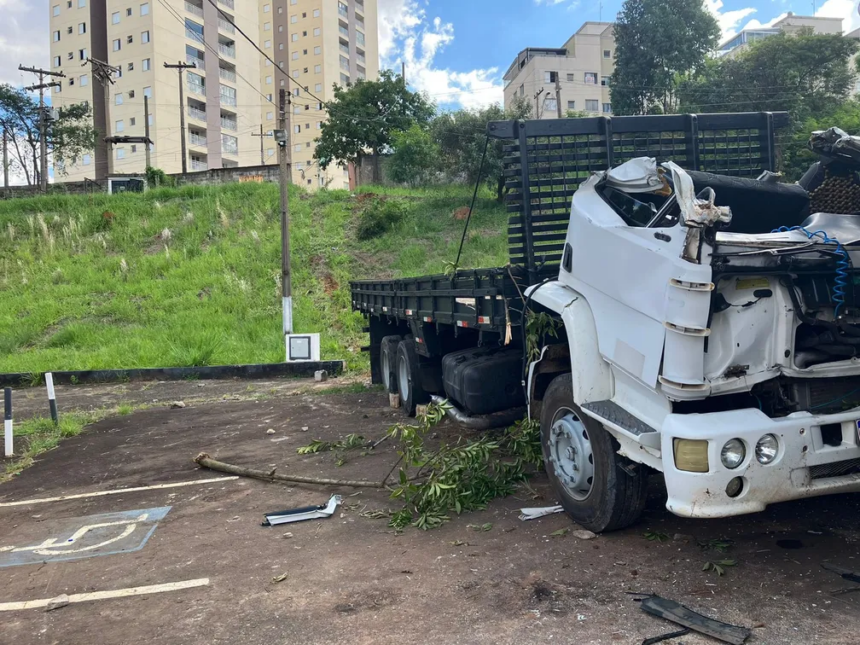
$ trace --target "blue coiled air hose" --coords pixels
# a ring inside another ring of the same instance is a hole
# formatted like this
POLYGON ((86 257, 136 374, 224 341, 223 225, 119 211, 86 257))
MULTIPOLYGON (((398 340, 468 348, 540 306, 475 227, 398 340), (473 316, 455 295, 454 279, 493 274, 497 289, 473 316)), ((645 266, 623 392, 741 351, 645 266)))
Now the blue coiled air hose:
POLYGON ((845 303, 845 291, 849 280, 850 258, 847 252, 838 240, 829 237, 825 231, 819 230, 812 232, 805 228, 800 226, 788 227, 783 226, 770 232, 772 233, 783 232, 790 232, 798 230, 802 231, 810 240, 814 238, 819 238, 826 244, 836 244, 836 252, 841 255, 841 259, 837 263, 833 300, 837 303, 833 317, 838 318, 841 310, 845 303))

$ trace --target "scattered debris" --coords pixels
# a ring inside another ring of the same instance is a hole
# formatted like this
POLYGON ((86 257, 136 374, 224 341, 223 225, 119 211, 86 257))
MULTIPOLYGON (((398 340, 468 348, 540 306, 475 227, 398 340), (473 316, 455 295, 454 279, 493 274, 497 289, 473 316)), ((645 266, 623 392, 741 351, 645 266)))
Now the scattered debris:
POLYGON ((293 533, 291 532, 285 532, 282 537, 286 539, 292 539, 293 537, 293 533))
POLYGON ((706 617, 672 600, 667 599, 654 595, 644 597, 641 602, 642 610, 652 615, 666 619, 701 633, 734 645, 743 645, 751 634, 751 630, 746 628, 729 624, 706 617))
POLYGON ((683 629, 643 640, 642 645, 654 645, 661 642, 686 635, 690 633, 690 629, 684 627, 683 629))
POLYGON ((318 519, 331 517, 334 513, 337 507, 342 501, 342 497, 338 495, 333 495, 325 505, 311 506, 294 509, 290 509, 278 512, 266 514, 262 526, 276 526, 282 524, 298 522, 313 519, 318 519))
POLYGON ((306 426, 304 426, 300 428, 302 432, 307 432, 309 429, 310 428, 306 426))
POLYGON ((271 581, 274 584, 280 583, 288 578, 288 574, 286 573, 281 574, 281 575, 273 577, 271 581))
POLYGON ((643 537, 649 541, 664 542, 669 540, 669 535, 663 532, 659 531, 653 531, 649 530, 644 533, 643 537))
POLYGON ((597 534, 591 531, 582 529, 584 530, 576 530, 572 532, 572 536, 582 540, 589 540, 597 538, 597 534))
POLYGON ((563 528, 550 533, 550 537, 561 537, 565 535, 571 530, 567 528, 563 528))
POLYGON ((473 524, 469 524, 466 526, 474 531, 486 532, 490 531, 493 527, 493 523, 485 523, 480 525, 473 524))
POLYGON ((46 613, 66 606, 70 604, 70 597, 66 594, 62 594, 54 598, 49 601, 45 609, 46 613))
POLYGON ((314 378, 316 382, 324 382, 328 380, 329 376, 328 371, 324 370, 320 370, 314 372, 314 378))
POLYGON ((702 569, 704 571, 715 571, 719 577, 723 576, 725 573, 725 567, 733 567, 738 563, 734 560, 728 559, 705 562, 702 569))
MULTIPOLYGON (((860 583, 860 572, 858 572, 825 562, 820 565, 821 567, 826 570, 837 574, 845 580, 853 582, 860 583)), ((831 592, 831 595, 838 595, 860 591, 860 587, 849 587, 831 592)))
POLYGON ((401 400, 399 394, 389 394, 389 404, 392 409, 399 409, 401 406, 401 400))
POLYGON ((266 431, 268 435, 272 435, 275 434, 275 430, 271 428, 270 428, 266 431))
POLYGON ((560 505, 546 507, 526 508, 520 509, 519 519, 522 521, 527 521, 535 519, 557 513, 561 513, 565 509, 560 505))
POLYGON ((201 467, 246 477, 268 481, 278 481, 319 485, 358 487, 385 488, 381 482, 375 482, 306 477, 276 474, 275 469, 267 471, 258 470, 237 466, 212 459, 207 453, 201 453, 192 460, 201 467))
POLYGON ((170 408, 173 409, 181 409, 186 407, 186 406, 185 402, 180 400, 181 401, 175 401, 170 404, 170 408))
POLYGON ((428 411, 428 405, 417 404, 416 407, 416 417, 421 418, 426 416, 428 411))
POLYGON ((693 541, 693 536, 686 534, 677 533, 673 535, 673 541, 678 541, 682 542, 689 543, 693 541))

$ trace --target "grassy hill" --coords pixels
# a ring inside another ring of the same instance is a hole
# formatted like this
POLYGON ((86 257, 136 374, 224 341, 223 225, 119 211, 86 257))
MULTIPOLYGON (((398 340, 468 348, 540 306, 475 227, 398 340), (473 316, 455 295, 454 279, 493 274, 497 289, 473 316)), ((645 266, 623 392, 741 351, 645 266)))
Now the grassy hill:
MULTIPOLYGON (((154 190, 142 195, 51 196, 0 202, 0 372, 38 372, 50 370, 205 365, 282 361, 278 193, 275 185, 237 184, 225 186, 154 190)), ((362 319, 350 311, 348 283, 351 279, 418 275, 442 272, 446 261, 454 261, 463 224, 453 218, 453 211, 469 204, 469 187, 421 189, 368 189, 354 196, 343 190, 309 194, 297 188, 291 190, 293 273, 296 330, 321 332, 323 359, 346 359, 351 370, 367 368, 366 357, 358 350, 367 337, 361 334, 362 319), (377 237, 359 242, 356 231, 367 210, 387 209, 393 203, 401 221, 377 237)), ((471 267, 504 265, 507 260, 505 211, 486 194, 480 199, 460 266, 471 267)))

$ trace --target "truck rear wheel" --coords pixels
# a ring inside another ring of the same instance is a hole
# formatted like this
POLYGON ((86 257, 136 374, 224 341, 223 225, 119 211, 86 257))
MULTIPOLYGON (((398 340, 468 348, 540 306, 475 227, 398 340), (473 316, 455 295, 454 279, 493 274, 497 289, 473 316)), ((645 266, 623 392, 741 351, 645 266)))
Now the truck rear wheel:
POLYGON ((423 389, 421 369, 418 356, 415 350, 415 341, 411 337, 400 342, 397 347, 397 385, 401 400, 401 404, 404 411, 408 416, 415 416, 417 405, 429 403, 430 395, 423 389))
POLYGON ((396 372, 397 352, 397 348, 402 339, 400 336, 393 335, 384 337, 381 342, 380 349, 380 369, 383 384, 389 393, 394 394, 398 393, 396 372))
POLYGON ((618 445, 615 439, 597 422, 583 413, 573 401, 572 376, 566 373, 552 381, 545 395, 541 415, 541 432, 543 452, 547 474, 564 509, 575 522, 594 532, 602 532, 620 529, 635 523, 643 510, 646 498, 647 473, 644 467, 633 463, 617 454, 618 445))

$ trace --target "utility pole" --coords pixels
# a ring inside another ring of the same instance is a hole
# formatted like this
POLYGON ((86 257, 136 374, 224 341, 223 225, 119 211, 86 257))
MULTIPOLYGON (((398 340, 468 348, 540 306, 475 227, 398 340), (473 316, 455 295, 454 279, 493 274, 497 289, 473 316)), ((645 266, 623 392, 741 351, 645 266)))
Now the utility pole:
POLYGON ((405 61, 402 61, 402 71, 401 75, 403 80, 404 85, 406 85, 406 65, 405 61))
MULTIPOLYGON (((148 96, 144 95, 145 130, 145 137, 150 141, 150 124, 149 103, 148 96)), ((146 167, 147 169, 151 167, 151 145, 147 142, 145 151, 146 159, 146 167)))
POLYGON ((539 101, 540 96, 544 93, 544 88, 542 88, 536 92, 534 96, 535 104, 535 115, 537 119, 541 118, 540 106, 539 101))
POLYGON ((183 73, 185 69, 196 69, 196 64, 192 63, 191 64, 180 62, 172 65, 165 62, 164 67, 168 69, 177 69, 179 76, 179 90, 180 114, 181 136, 182 173, 187 174, 187 159, 186 136, 185 111, 186 110, 184 98, 183 73))
POLYGON ((43 192, 47 192, 47 125, 48 121, 46 112, 44 90, 53 87, 59 87, 61 83, 54 81, 45 83, 45 77, 59 77, 64 78, 65 74, 61 72, 52 72, 47 70, 19 65, 19 70, 29 72, 38 75, 39 79, 39 84, 24 88, 29 91, 39 90, 39 121, 40 143, 40 187, 43 192))
POLYGON ((113 172, 113 160, 112 145, 108 140, 111 136, 110 103, 110 94, 109 87, 114 84, 113 74, 119 72, 118 68, 97 59, 88 58, 84 65, 90 64, 92 69, 92 74, 95 80, 99 82, 102 86, 104 91, 105 127, 104 138, 106 142, 107 162, 107 168, 106 177, 109 177, 113 172))
POLYGON ((4 126, 3 131, 3 167, 4 185, 4 189, 9 189, 9 172, 8 149, 8 134, 6 129, 4 126))
POLYGON ((264 147, 264 138, 271 137, 271 134, 264 134, 264 127, 261 123, 259 134, 254 133, 250 136, 259 137, 260 139, 260 147, 261 161, 261 165, 265 165, 266 163, 264 147))
POLYGON ((557 115, 559 119, 563 118, 562 110, 561 97, 561 93, 560 74, 556 71, 555 88, 556 92, 557 110, 557 115))
POLYGON ((288 128, 288 110, 287 93, 285 89, 279 89, 279 133, 275 134, 279 147, 280 185, 281 225, 282 259, 282 293, 283 315, 283 333, 286 341, 286 336, 293 332, 290 254, 289 223, 290 218, 288 189, 290 181, 289 150, 291 137, 288 128))

